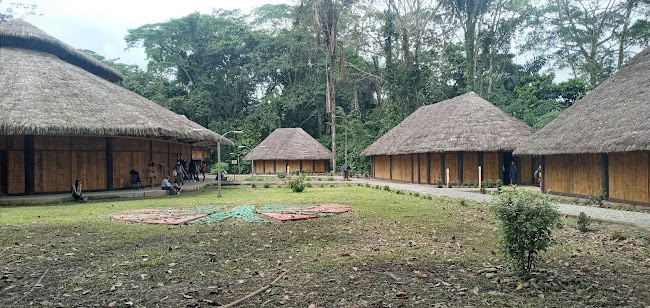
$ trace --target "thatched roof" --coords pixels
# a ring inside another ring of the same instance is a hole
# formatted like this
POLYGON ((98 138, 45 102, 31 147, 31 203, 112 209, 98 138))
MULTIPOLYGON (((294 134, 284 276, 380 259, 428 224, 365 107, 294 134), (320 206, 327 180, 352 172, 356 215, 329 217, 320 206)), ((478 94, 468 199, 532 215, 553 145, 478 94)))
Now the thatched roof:
POLYGON ((537 155, 591 153, 602 153, 650 150, 650 47, 630 59, 620 70, 566 110, 555 119, 533 135, 524 143, 516 149, 515 154, 533 154, 537 155))
MULTIPOLYGON (((202 146, 214 145, 220 136, 181 115, 175 113, 114 83, 122 78, 117 72, 98 61, 79 52, 28 23, 18 20, 13 20, 0 25, 0 109, 3 115, 0 119, 0 135, 73 135, 137 137, 170 140, 202 146)), ((230 140, 224 139, 222 144, 234 146, 230 140)))
POLYGON ((417 110, 363 151, 361 155, 367 156, 380 155, 392 155, 433 152, 476 151, 488 151, 513 150, 526 137, 532 134, 534 130, 522 122, 512 117, 497 107, 480 97, 474 91, 442 102, 422 107, 417 110))
POLYGON ((301 128, 279 128, 275 130, 256 147, 243 158, 246 160, 322 160, 333 158, 332 152, 317 141, 301 128))

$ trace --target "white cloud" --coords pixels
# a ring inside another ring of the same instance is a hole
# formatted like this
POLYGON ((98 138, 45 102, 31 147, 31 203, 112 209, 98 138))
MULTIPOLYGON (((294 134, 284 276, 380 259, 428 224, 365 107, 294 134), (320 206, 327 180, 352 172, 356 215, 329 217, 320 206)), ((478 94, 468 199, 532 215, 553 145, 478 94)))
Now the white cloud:
POLYGON ((178 1, 130 0, 97 1, 89 0, 26 0, 8 1, 0 1, 0 9, 13 2, 38 5, 37 11, 43 16, 30 16, 24 19, 56 38, 76 48, 92 50, 109 59, 120 58, 120 62, 131 64, 137 64, 142 67, 146 66, 144 50, 140 47, 125 52, 126 44, 124 40, 128 29, 133 29, 145 24, 161 22, 174 18, 182 17, 194 12, 211 13, 214 7, 228 10, 239 9, 247 13, 253 8, 269 3, 291 3, 291 0, 268 0, 264 1, 246 0, 227 1, 221 0, 194 0, 178 1))

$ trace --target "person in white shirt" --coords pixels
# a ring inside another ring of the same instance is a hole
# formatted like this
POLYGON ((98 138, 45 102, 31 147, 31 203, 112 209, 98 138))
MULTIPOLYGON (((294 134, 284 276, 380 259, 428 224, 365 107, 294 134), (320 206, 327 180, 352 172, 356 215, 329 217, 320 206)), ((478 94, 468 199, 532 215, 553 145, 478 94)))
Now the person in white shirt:
POLYGON ((171 176, 166 176, 163 180, 161 184, 161 189, 169 191, 170 196, 171 195, 175 195, 179 193, 181 188, 177 185, 171 185, 173 184, 169 181, 170 177, 171 176))

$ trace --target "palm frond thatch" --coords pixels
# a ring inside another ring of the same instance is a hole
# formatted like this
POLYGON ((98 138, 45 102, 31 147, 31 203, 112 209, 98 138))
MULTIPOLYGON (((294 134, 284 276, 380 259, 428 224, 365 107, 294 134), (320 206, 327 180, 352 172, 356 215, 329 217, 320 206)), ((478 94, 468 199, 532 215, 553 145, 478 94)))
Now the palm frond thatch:
POLYGON ((380 155, 392 155, 433 152, 476 151, 512 151, 528 136, 535 132, 531 127, 507 114, 497 107, 480 97, 474 91, 460 96, 431 105, 421 107, 363 151, 361 155, 367 156, 380 155))
POLYGON ((333 158, 332 152, 317 141, 301 128, 279 128, 275 130, 256 147, 243 158, 246 160, 322 160, 333 158))
MULTIPOLYGON (((0 108, 2 112, 0 119, 0 135, 64 135, 119 136, 163 139, 205 146, 213 145, 221 136, 163 107, 109 81, 121 76, 105 65, 76 51, 71 47, 49 36, 39 29, 25 22, 13 20, 3 24, 0 28, 0 108)), ((230 146, 235 145, 225 137, 222 144, 230 146)))
POLYGON ((575 103, 556 118, 533 135, 524 143, 515 150, 515 154, 549 155, 556 154, 602 153, 650 150, 650 48, 646 48, 630 60, 617 72, 593 90, 582 99, 575 103))

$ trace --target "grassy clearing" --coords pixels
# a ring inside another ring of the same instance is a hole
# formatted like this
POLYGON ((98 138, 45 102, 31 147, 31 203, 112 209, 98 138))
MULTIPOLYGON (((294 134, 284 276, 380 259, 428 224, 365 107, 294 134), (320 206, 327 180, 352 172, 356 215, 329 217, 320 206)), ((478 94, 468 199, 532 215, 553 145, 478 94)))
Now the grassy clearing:
POLYGON ((218 200, 214 190, 143 200, 93 202, 85 204, 70 204, 0 208, 0 271, 0 306, 104 306, 115 300, 118 305, 175 307, 182 306, 204 306, 231 302, 272 281, 282 268, 290 270, 287 277, 269 291, 246 302, 243 307, 271 306, 306 307, 311 303, 324 307, 430 306, 437 303, 443 306, 624 306, 641 307, 650 304, 646 278, 650 276, 648 232, 626 227, 620 231, 629 235, 626 240, 612 241, 611 234, 620 227, 593 223, 594 232, 581 233, 569 225, 555 231, 557 244, 545 256, 544 272, 537 281, 538 287, 531 286, 515 290, 520 281, 501 268, 500 256, 496 252, 496 225, 483 204, 440 198, 432 199, 361 187, 329 187, 309 188, 299 195, 280 188, 232 189, 223 191, 224 198, 218 200), (161 226, 111 220, 110 215, 129 209, 153 207, 185 208, 206 205, 224 205, 227 210, 237 205, 292 204, 312 204, 337 203, 350 205, 355 211, 334 217, 295 222, 246 223, 234 220, 205 225, 161 226), (495 276, 488 278, 480 271, 491 266, 497 269, 495 276), (41 286, 32 288, 42 276, 41 286), (548 288, 542 278, 551 280, 548 288))

